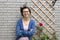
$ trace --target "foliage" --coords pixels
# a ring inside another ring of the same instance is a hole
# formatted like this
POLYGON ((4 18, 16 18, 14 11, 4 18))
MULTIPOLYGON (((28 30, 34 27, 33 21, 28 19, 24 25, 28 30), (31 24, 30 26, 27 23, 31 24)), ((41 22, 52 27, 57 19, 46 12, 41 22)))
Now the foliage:
MULTIPOLYGON (((43 31, 44 30, 43 23, 39 23, 39 26, 36 26, 36 30, 37 28, 35 36, 31 39, 33 40, 49 40, 49 39, 48 35, 44 34, 43 31)), ((53 38, 50 40, 58 40, 56 36, 56 32, 53 33, 53 38)))

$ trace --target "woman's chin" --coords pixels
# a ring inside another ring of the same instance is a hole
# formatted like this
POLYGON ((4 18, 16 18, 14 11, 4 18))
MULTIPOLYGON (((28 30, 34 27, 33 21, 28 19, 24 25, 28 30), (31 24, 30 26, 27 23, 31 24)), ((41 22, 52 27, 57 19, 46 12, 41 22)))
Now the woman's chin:
POLYGON ((25 18, 28 18, 30 16, 25 16, 25 18))
POLYGON ((25 16, 25 18, 29 18, 29 16, 25 16))

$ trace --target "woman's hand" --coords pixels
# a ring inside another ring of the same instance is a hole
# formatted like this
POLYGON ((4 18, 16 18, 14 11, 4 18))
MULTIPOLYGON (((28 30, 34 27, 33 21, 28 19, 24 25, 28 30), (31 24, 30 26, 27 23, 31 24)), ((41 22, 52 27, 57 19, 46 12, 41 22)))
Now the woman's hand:
POLYGON ((31 32, 33 29, 30 30, 30 31, 31 32))

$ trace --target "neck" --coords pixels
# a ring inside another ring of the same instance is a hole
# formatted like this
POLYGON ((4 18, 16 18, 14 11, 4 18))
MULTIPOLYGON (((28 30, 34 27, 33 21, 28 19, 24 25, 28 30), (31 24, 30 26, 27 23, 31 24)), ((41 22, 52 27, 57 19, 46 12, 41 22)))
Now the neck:
POLYGON ((29 18, 27 18, 23 17, 23 20, 27 21, 31 19, 29 18))

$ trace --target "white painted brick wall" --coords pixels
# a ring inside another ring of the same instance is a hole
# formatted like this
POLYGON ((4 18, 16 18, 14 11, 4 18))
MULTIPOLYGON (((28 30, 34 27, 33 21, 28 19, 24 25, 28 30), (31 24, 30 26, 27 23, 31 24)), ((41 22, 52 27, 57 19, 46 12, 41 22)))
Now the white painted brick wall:
POLYGON ((58 39, 60 40, 60 0, 57 0, 54 7, 55 7, 55 25, 56 23, 55 31, 56 29, 58 39))

